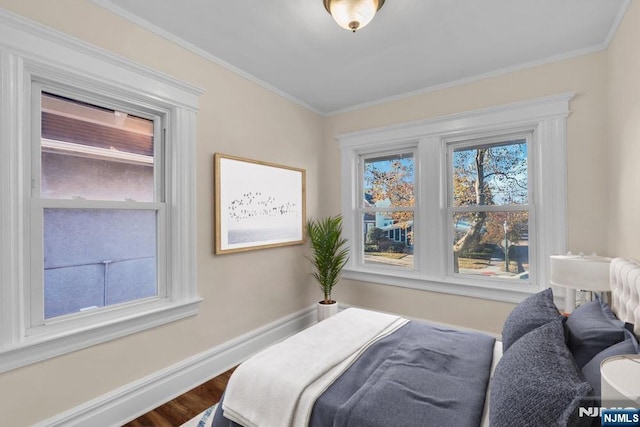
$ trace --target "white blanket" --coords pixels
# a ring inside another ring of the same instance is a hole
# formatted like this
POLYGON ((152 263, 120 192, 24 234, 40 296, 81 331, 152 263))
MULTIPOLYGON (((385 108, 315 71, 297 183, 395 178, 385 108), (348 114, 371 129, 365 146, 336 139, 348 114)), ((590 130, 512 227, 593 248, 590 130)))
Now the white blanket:
POLYGON ((311 327, 257 354, 239 366, 229 381, 223 403, 224 416, 246 427, 306 426, 315 400, 370 345, 404 325, 408 320, 399 317, 371 311, 350 308, 311 327))

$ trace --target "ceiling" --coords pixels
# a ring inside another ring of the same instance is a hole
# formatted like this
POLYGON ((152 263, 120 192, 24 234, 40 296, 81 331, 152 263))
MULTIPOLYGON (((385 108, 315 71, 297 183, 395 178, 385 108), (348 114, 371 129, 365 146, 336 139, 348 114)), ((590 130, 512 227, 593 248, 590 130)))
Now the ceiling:
POLYGON ((354 34, 337 26, 325 9, 321 0, 93 0, 91 1, 194 51, 295 102, 323 115, 328 115, 504 72, 603 49, 608 46, 630 0, 388 0, 369 25, 354 34))

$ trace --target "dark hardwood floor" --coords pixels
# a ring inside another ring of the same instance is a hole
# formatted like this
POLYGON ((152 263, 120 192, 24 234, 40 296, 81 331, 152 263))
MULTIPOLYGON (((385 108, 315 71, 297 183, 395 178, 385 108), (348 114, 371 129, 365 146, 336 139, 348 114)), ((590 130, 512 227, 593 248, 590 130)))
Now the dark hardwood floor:
POLYGON ((171 401, 147 413, 124 425, 123 427, 174 427, 179 426, 208 408, 218 402, 227 385, 229 378, 235 368, 233 368, 220 375, 200 385, 171 401))

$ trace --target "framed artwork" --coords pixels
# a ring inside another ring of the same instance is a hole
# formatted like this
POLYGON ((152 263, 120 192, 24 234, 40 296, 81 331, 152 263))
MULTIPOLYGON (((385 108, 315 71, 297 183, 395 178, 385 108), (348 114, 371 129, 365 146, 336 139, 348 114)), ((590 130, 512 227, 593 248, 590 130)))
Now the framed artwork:
POLYGON ((304 227, 306 215, 306 205, 305 170, 296 168, 215 153, 214 158, 215 214, 215 254, 221 254, 304 243, 304 227))

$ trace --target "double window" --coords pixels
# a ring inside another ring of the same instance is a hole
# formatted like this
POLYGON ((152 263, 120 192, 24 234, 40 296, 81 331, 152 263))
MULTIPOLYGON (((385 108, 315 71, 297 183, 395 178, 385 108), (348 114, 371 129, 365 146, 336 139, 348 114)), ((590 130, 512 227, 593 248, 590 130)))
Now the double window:
POLYGON ((0 24, 0 32, 11 32, 0 51, 0 219, 0 372, 11 369, 196 314, 199 301, 195 272, 195 122, 199 89, 52 32, 41 33, 29 28, 0 24))
POLYGON ((342 150, 343 214, 352 252, 344 277, 365 281, 510 301, 515 301, 545 285, 548 255, 566 250, 566 204, 565 127, 571 93, 563 95, 400 126, 338 136, 342 150))

